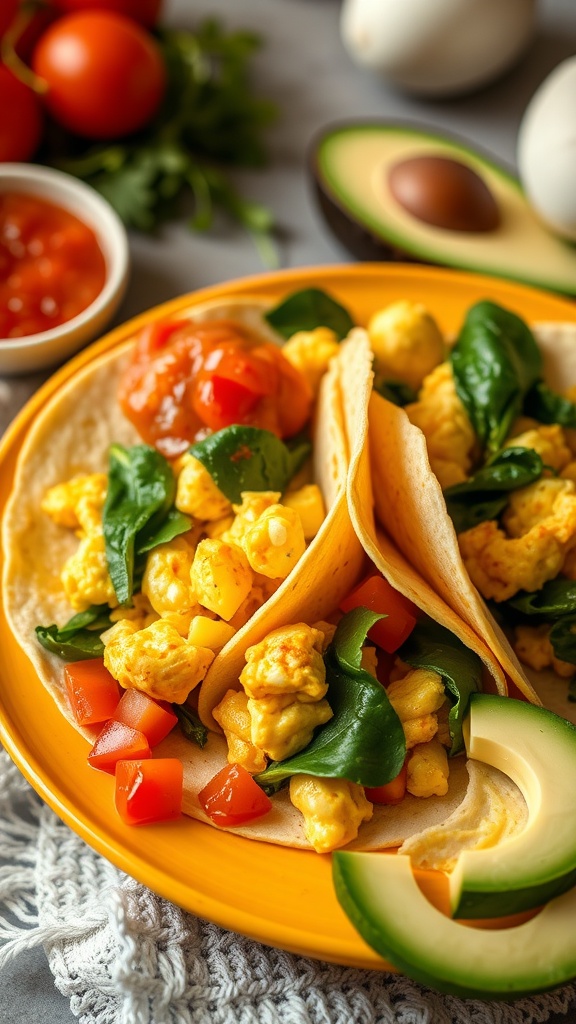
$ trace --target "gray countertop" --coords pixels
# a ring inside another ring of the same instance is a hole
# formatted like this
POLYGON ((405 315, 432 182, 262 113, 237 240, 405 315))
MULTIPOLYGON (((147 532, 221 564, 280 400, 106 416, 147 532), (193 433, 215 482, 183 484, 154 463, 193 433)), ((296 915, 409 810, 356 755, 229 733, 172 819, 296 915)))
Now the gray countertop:
MULTIPOLYGON (((192 28, 197 20, 209 15, 220 17, 228 27, 250 28, 264 36, 265 45, 254 61, 254 81, 260 92, 276 102, 282 114, 269 135, 272 161, 267 170, 236 175, 236 180, 243 193, 270 205, 281 228, 280 252, 282 267, 345 262, 349 257, 332 238, 315 207, 305 169, 308 144, 316 131, 327 123, 344 118, 378 117, 407 120, 454 132, 513 166, 517 131, 524 108, 540 82, 559 61, 576 53, 576 6, 573 0, 540 0, 538 33, 523 61, 498 82, 470 96, 440 102, 413 99, 396 92, 374 76, 352 65, 343 48, 339 37, 339 0, 167 0, 166 22, 192 28)), ((191 234, 183 223, 168 224, 155 236, 131 235, 132 274, 129 289, 117 319, 118 323, 171 297, 214 283, 262 271, 262 264, 252 241, 241 230, 221 220, 212 234, 202 237, 191 234)), ((70 1024, 74 1019, 67 1001, 56 992, 43 952, 22 953, 0 976, 0 1022, 70 1024)), ((0 432, 47 375, 0 380, 0 432)), ((570 1016, 556 1017, 557 1022, 576 1019, 576 1004, 570 1016)))

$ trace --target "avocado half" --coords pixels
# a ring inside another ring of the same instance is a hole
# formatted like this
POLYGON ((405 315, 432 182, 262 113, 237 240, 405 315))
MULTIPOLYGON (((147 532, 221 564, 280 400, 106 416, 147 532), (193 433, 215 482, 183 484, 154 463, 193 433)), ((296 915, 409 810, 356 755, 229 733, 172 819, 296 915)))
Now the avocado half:
POLYGON ((362 260, 401 260, 438 264, 507 278, 568 295, 576 295, 576 246, 553 235, 538 219, 526 199, 519 181, 511 172, 462 141, 414 127, 392 123, 370 121, 341 123, 328 128, 314 141, 311 152, 311 170, 321 211, 334 234, 353 255, 362 260), (391 170, 402 163, 423 157, 438 157, 455 161, 475 171, 494 198, 500 213, 498 225, 489 231, 451 230, 425 222, 400 203, 390 188, 391 170))

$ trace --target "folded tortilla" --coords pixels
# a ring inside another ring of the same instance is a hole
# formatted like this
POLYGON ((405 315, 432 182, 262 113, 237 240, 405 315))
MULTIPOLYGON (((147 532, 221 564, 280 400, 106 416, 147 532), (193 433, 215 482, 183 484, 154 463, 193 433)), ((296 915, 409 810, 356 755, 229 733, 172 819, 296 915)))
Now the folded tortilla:
MULTIPOLYGON (((206 746, 201 749, 176 729, 154 750, 154 756, 179 757, 184 765, 184 812, 212 825, 198 802, 198 793, 226 762, 227 747, 211 712, 230 687, 238 687, 246 650, 278 627, 301 621, 312 623, 328 616, 361 575, 367 553, 392 584, 430 615, 447 626, 485 660, 497 689, 504 689, 501 669, 478 638, 430 588, 385 535, 374 527, 369 466, 366 445, 368 403, 371 386, 371 367, 362 332, 353 332, 360 337, 345 345, 323 379, 313 426, 314 475, 323 492, 327 509, 325 522, 290 575, 268 601, 216 656, 198 692, 198 713, 211 730, 206 746)), ((46 489, 79 473, 105 472, 111 442, 129 446, 141 440, 116 402, 117 385, 134 343, 134 338, 100 356, 72 377, 42 411, 31 428, 21 452, 12 493, 3 524, 4 561, 3 598, 11 628, 64 715, 80 732, 66 699, 63 662, 40 647, 34 633, 35 625, 66 622, 72 614, 60 582, 60 570, 78 542, 39 510, 46 489)), ((350 847, 365 849, 392 847, 451 816, 463 799, 469 782, 463 756, 453 760, 447 796, 423 799, 409 796, 396 806, 375 806, 373 819, 362 826, 358 840, 350 847)), ((271 813, 233 832, 256 839, 310 850, 302 817, 284 790, 274 796, 271 813)), ((268 302, 237 299, 194 307, 178 317, 194 320, 237 319, 269 340, 279 341, 262 318, 268 302)))

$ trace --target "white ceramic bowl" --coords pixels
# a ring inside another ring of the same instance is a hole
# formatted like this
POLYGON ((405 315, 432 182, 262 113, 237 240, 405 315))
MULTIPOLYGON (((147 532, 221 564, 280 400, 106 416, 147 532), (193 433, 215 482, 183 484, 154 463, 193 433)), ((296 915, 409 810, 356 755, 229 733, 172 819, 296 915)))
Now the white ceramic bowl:
POLYGON ((14 339, 0 339, 0 374, 13 374, 31 372, 60 363, 102 332, 114 314, 125 292, 129 267, 129 253, 127 236, 124 226, 111 206, 92 188, 68 174, 39 165, 20 163, 0 163, 0 193, 13 192, 32 195, 65 208, 87 224, 94 232, 104 255, 106 266, 106 279, 103 289, 92 303, 78 315, 61 325, 36 334, 14 339))

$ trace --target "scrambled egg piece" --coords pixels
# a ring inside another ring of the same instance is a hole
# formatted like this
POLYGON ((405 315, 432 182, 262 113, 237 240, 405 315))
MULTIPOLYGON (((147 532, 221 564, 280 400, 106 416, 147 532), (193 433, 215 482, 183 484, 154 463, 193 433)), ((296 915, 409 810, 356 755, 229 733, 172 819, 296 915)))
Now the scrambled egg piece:
POLYGON ((555 657, 553 648, 549 638, 550 627, 547 623, 533 627, 529 626, 517 626, 514 631, 514 649, 519 659, 525 664, 537 671, 551 667, 560 677, 571 678, 576 672, 576 665, 566 662, 555 657))
POLYGON ((202 614, 192 618, 188 634, 188 641, 196 646, 209 648, 215 652, 219 650, 234 636, 236 631, 233 626, 219 619, 214 619, 202 614))
POLYGON ((438 729, 437 713, 446 701, 444 686, 440 675, 430 669, 411 669, 405 676, 391 683, 387 689, 387 695, 403 726, 407 749, 412 749, 415 745, 430 741, 435 735, 438 729))
POLYGON ((105 502, 107 486, 107 478, 105 474, 98 473, 77 476, 66 482, 58 484, 47 491, 41 503, 41 509, 50 516, 55 523, 64 527, 88 533, 101 528, 101 514, 105 502))
POLYGON ((112 582, 108 572, 103 533, 94 531, 82 537, 76 551, 65 563, 61 573, 61 579, 64 590, 71 605, 76 611, 84 611, 92 605, 107 604, 114 608, 118 603, 112 582))
POLYGON ((251 720, 247 705, 248 701, 247 695, 242 691, 237 691, 230 689, 218 705, 213 709, 213 716, 222 728, 228 745, 228 762, 239 764, 252 774, 257 774, 265 769, 267 762, 266 754, 251 742, 251 720))
POLYGON ((544 520, 554 515, 555 506, 558 498, 563 495, 576 495, 574 482, 553 478, 541 478, 533 483, 510 493, 507 506, 502 516, 502 524, 509 537, 521 537, 544 520))
POLYGON ((248 648, 246 652, 246 664, 240 676, 240 681, 248 696, 257 699, 276 695, 299 694, 302 699, 309 702, 322 699, 327 691, 326 672, 322 654, 324 636, 321 631, 301 622, 295 625, 282 627, 273 631, 260 643, 248 648))
POLYGON ((545 465, 559 471, 563 470, 572 459, 572 453, 566 442, 566 438, 563 428, 557 424, 540 425, 509 438, 503 447, 520 447, 532 449, 540 455, 545 465))
POLYGON ((407 763, 407 791, 415 796, 425 798, 435 795, 442 796, 447 793, 449 771, 447 753, 443 746, 436 737, 429 741, 416 746, 409 757, 407 763))
POLYGON ((325 653, 328 647, 332 641, 337 628, 335 624, 323 620, 319 620, 313 624, 313 628, 319 631, 323 634, 322 653, 325 653))
POLYGON ((338 352, 339 344, 335 332, 325 327, 318 327, 310 331, 300 331, 294 334, 283 346, 282 353, 294 367, 300 371, 307 381, 314 396, 318 393, 321 380, 327 369, 330 361, 338 352))
POLYGON ((222 539, 239 545, 246 532, 269 507, 278 504, 281 496, 281 492, 263 491, 261 492, 241 492, 242 504, 232 506, 235 517, 229 529, 222 539))
POLYGON ((258 699, 248 699, 247 706, 251 721, 251 740, 254 745, 264 751, 273 761, 281 761, 304 749, 312 741, 314 730, 319 726, 324 724, 332 718, 333 713, 326 699, 310 702, 305 702, 288 694, 284 696, 275 696, 258 699))
POLYGON ((274 630, 260 643, 249 648, 246 653, 246 664, 240 676, 240 681, 249 699, 247 705, 251 720, 251 742, 274 760, 283 760, 307 746, 312 738, 314 729, 332 718, 332 711, 325 697, 327 691, 326 672, 322 654, 325 634, 303 623, 274 630))
POLYGON ((401 379, 417 391, 424 379, 445 357, 445 346, 443 337, 434 319, 422 304, 403 300, 394 303, 374 314, 368 323, 368 332, 378 372, 391 379, 401 379))
POLYGON ((239 547, 219 539, 207 539, 201 541, 197 546, 190 574, 192 586, 199 602, 204 606, 226 620, 230 620, 248 595, 253 585, 253 575, 245 554, 239 547))
POLYGON ((298 513, 302 526, 305 540, 309 541, 315 537, 323 523, 325 516, 325 506, 321 490, 317 484, 308 484, 297 490, 287 492, 282 499, 282 505, 298 513))
POLYGON ((280 504, 276 504, 269 507, 261 514, 253 525, 247 528, 241 540, 242 546, 252 570, 272 579, 285 579, 307 548, 299 512, 280 504))
POLYGON ((196 647, 182 638, 174 626, 165 620, 159 619, 140 631, 130 620, 120 620, 102 636, 105 645, 104 662, 106 667, 123 688, 133 687, 145 692, 155 699, 183 704, 191 691, 204 677, 214 657, 212 650, 196 647))
POLYGON ((180 469, 177 482, 177 491, 175 505, 181 511, 203 521, 213 521, 221 519, 231 512, 231 504, 216 484, 210 474, 201 462, 189 453, 185 453, 181 458, 179 463, 180 469))
POLYGON ((360 824, 371 819, 373 812, 372 804, 366 799, 363 787, 347 780, 319 778, 307 775, 296 775, 290 779, 290 798, 292 803, 304 816, 306 837, 317 853, 327 853, 345 845, 357 837, 360 824))
POLYGON ((133 623, 137 629, 143 629, 159 618, 158 614, 154 611, 147 597, 141 593, 137 593, 133 595, 131 607, 119 606, 110 613, 110 620, 112 623, 123 620, 127 620, 133 623))
POLYGON ((473 582, 485 598, 493 598, 497 601, 507 600, 520 590, 534 591, 541 588, 546 581, 555 578, 562 569, 567 554, 576 544, 576 498, 575 485, 570 481, 539 481, 513 494, 504 520, 513 529, 521 530, 524 520, 528 526, 527 531, 516 537, 510 537, 492 520, 484 522, 458 536, 463 561, 473 582), (545 503, 543 518, 534 521, 530 511, 539 509, 543 493, 554 495, 551 504, 545 503), (543 490, 542 483, 549 483, 557 486, 543 490))
POLYGON ((187 635, 193 616, 199 613, 200 609, 191 582, 191 571, 194 555, 194 548, 182 537, 178 537, 168 543, 156 547, 148 554, 142 584, 142 592, 149 600, 152 607, 159 615, 174 626, 183 637, 187 635))
POLYGON ((417 402, 406 405, 405 410, 411 422, 422 430, 426 438, 430 463, 443 489, 466 479, 472 468, 476 443, 475 431, 457 394, 451 367, 448 362, 443 362, 424 380, 417 402))

